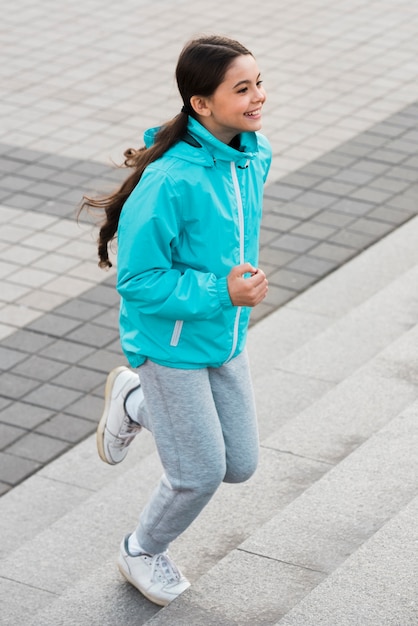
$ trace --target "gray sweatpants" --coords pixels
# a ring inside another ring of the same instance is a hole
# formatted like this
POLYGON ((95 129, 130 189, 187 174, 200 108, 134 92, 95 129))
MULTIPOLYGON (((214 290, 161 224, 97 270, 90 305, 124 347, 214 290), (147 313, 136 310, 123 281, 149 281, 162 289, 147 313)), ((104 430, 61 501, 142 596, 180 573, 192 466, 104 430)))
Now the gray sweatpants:
POLYGON ((187 370, 164 367, 147 360, 138 370, 143 388, 146 406, 142 422, 153 434, 164 470, 164 474, 141 515, 136 532, 139 543, 143 549, 152 554, 161 552, 193 522, 223 481, 233 483, 244 482, 254 473, 258 460, 258 434, 254 398, 249 369, 247 354, 243 353, 221 367, 187 370))

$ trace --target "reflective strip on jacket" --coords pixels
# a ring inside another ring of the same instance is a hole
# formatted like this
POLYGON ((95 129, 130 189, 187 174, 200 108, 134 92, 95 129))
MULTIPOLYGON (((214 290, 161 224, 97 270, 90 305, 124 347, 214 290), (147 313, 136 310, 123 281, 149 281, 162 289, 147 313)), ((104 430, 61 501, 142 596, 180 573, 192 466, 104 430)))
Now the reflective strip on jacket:
MULTIPOLYGON (((117 288, 121 297, 120 328, 122 348, 131 366, 138 367, 148 358, 161 365, 180 368, 219 367, 244 349, 251 308, 232 306, 227 287, 227 276, 234 266, 248 261, 257 268, 263 189, 271 161, 271 148, 266 138, 258 133, 241 133, 239 151, 218 140, 193 118, 189 118, 188 135, 146 168, 140 180, 123 207, 118 227, 117 288)), ((152 129, 145 134, 146 145, 150 145, 157 129, 152 129)))

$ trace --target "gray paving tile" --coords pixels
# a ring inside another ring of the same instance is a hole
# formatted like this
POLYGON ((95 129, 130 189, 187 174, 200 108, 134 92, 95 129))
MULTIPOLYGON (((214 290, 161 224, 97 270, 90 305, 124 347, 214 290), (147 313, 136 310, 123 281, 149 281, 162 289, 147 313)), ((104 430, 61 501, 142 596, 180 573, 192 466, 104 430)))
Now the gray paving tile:
POLYGON ((354 161, 351 165, 351 169, 356 170, 370 174, 376 175, 380 175, 390 170, 390 165, 386 163, 374 161, 366 159, 359 159, 358 161, 354 161))
POLYGON ((0 172, 5 173, 11 173, 17 171, 21 169, 21 163, 17 161, 12 160, 12 159, 1 156, 0 159, 0 172))
POLYGON ((11 399, 0 396, 0 410, 3 410, 12 404, 12 400, 11 399))
POLYGON ((58 315, 54 313, 46 313, 43 317, 36 320, 29 325, 28 328, 37 332, 51 336, 61 337, 69 333, 80 326, 80 321, 69 318, 62 315, 58 315))
POLYGON ((416 214, 418 209, 417 197, 411 197, 407 195, 403 194, 399 194, 399 195, 391 197, 387 202, 388 206, 395 208, 412 212, 416 214))
POLYGON ((79 320, 91 320, 107 311, 108 307, 97 303, 83 301, 81 305, 79 299, 69 301, 55 309, 55 313, 61 315, 79 320))
POLYGON ((337 151, 332 151, 322 157, 321 158, 321 164, 328 165, 332 167, 347 167, 356 161, 356 158, 353 156, 348 156, 347 154, 343 154, 337 151))
POLYGON ((103 375, 101 371, 98 372, 88 368, 72 365, 62 373, 52 379, 53 383, 60 386, 85 392, 90 392, 103 382, 103 375))
POLYGON ((265 246, 270 244, 269 243, 277 237, 277 231, 271 230, 262 226, 260 230, 259 239, 259 243, 260 247, 261 247, 265 246))
POLYGON ((3 372, 0 378, 0 394, 12 400, 19 400, 27 396, 27 394, 37 387, 39 386, 39 382, 29 378, 15 375, 9 372, 3 372))
POLYGON ((42 198, 31 196, 27 194, 20 193, 16 193, 8 196, 4 199, 8 206, 17 208, 25 210, 33 210, 38 208, 44 204, 42 198))
POLYGON ((74 444, 79 442, 94 432, 96 425, 90 421, 70 415, 59 413, 36 428, 37 429, 33 432, 74 444))
POLYGON ((372 151, 372 147, 366 142, 358 142, 355 140, 342 144, 335 153, 339 155, 347 156, 362 157, 369 155, 372 151))
MULTIPOLYGON (((330 194, 321 193, 317 191, 307 191, 297 198, 298 204, 305 205, 313 208, 311 209, 323 209, 327 208, 335 202, 335 197, 330 194)), ((311 214, 315 214, 313 210, 311 214)))
POLYGON ((35 432, 31 432, 22 437, 8 448, 8 454, 27 460, 33 461, 37 463, 44 464, 55 458, 69 448, 68 442, 41 435, 35 432))
POLYGON ((340 171, 340 166, 336 163, 332 163, 332 159, 328 159, 325 162, 323 158, 319 160, 311 163, 301 168, 297 173, 311 177, 320 178, 322 179, 334 176, 340 171))
POLYGON ((362 187, 349 194, 351 198, 358 200, 380 205, 384 203, 392 197, 393 193, 389 191, 386 191, 372 187, 362 187))
POLYGON ((364 215, 371 211, 374 207, 374 204, 350 198, 345 198, 338 201, 331 207, 334 212, 340 212, 355 216, 364 215))
POLYGON ((313 221, 315 223, 323 224, 341 229, 346 227, 355 219, 352 215, 335 212, 332 210, 326 210, 314 216, 313 221))
POLYGON ((362 233, 369 234, 375 237, 376 239, 381 237, 393 230, 393 225, 389 223, 370 219, 366 218, 361 219, 357 220, 350 225, 350 230, 356 231, 362 233))
POLYGON ((286 201, 291 200, 300 195, 303 190, 297 187, 292 186, 279 183, 277 183, 268 186, 265 193, 266 197, 274 198, 282 201, 286 201))
POLYGON ((272 284, 269 287, 268 297, 265 300, 265 305, 271 307, 271 310, 274 310, 286 303, 293 298, 294 298, 297 292, 288 288, 272 284))
POLYGON ((306 220, 311 218, 320 212, 321 209, 308 203, 308 198, 305 199, 306 204, 299 204, 292 202, 275 207, 273 210, 275 213, 280 214, 298 221, 306 220))
POLYGON ((331 194, 335 196, 344 196, 349 195, 357 189, 356 185, 345 182, 339 181, 335 177, 334 179, 326 180, 317 186, 316 190, 331 194))
POLYGON ((336 228, 327 225, 319 224, 313 221, 307 221, 292 229, 292 234, 305 236, 317 239, 328 239, 332 234, 336 232, 336 228))
POLYGON ((5 176, 0 179, 0 183, 2 187, 7 190, 14 191, 23 191, 31 187, 31 181, 27 179, 20 177, 9 175, 10 176, 5 176))
POLYGON ((27 178, 31 178, 35 180, 42 180, 49 179, 56 174, 56 170, 52 168, 42 165, 38 163, 34 163, 30 165, 25 164, 21 169, 21 174, 27 178))
POLYGON ((317 242, 315 239, 310 238, 296 235, 288 234, 284 234, 276 239, 271 243, 271 247, 277 247, 277 248, 298 253, 303 253, 309 250, 315 246, 317 242))
POLYGON ((387 137, 373 133, 373 131, 369 132, 366 132, 359 135, 356 139, 356 144, 363 144, 372 147, 380 147, 386 144, 388 140, 387 137))
POLYGON ((81 189, 85 185, 89 183, 89 178, 88 174, 84 174, 79 172, 71 171, 57 171, 52 169, 48 171, 52 172, 48 177, 52 182, 59 183, 69 188, 76 188, 81 189))
POLYGON ((263 247, 260 252, 260 265, 263 267, 265 263, 270 264, 274 267, 281 266, 285 265, 297 257, 296 253, 292 253, 292 252, 270 247, 263 247))
POLYGON ((119 297, 115 289, 115 278, 111 276, 106 282, 99 285, 91 289, 82 296, 81 301, 94 302, 108 306, 117 305, 119 301, 119 297))
POLYGON ((316 279, 314 276, 300 273, 286 268, 281 268, 269 277, 269 290, 272 284, 299 292, 305 289, 314 283, 316 279))
POLYGON ((2 450, 8 447, 17 440, 24 435, 25 435, 26 431, 20 428, 13 426, 9 424, 6 424, 1 421, 1 413, 0 415, 0 447, 2 450))
POLYGON ((89 395, 81 395, 78 400, 68 405, 65 410, 65 414, 72 415, 88 420, 94 423, 96 428, 99 419, 103 411, 103 396, 96 396, 91 394, 89 395))
POLYGON ((6 423, 28 430, 34 429, 42 423, 53 416, 53 411, 23 402, 17 401, 2 409, 0 413, 0 421, 6 423))
POLYGON ((79 362, 88 355, 90 355, 95 352, 95 347, 87 346, 63 339, 59 339, 50 343, 49 343, 47 347, 39 351, 39 355, 65 363, 71 364, 79 362))
POLYGON ((346 261, 352 257, 356 253, 352 248, 341 245, 337 245, 329 242, 322 242, 317 246, 310 250, 310 255, 324 259, 338 262, 339 264, 346 261))
POLYGON ((27 329, 21 329, 1 341, 3 346, 29 353, 35 353, 42 349, 53 342, 53 339, 46 335, 43 335, 27 329))
POLYGON ((416 141, 413 134, 411 141, 407 140, 405 134, 403 137, 391 143, 391 150, 398 151, 407 155, 416 155, 417 150, 416 141))
POLYGON ((323 176, 304 173, 300 170, 284 177, 282 181, 284 184, 299 187, 306 189, 306 188, 310 189, 321 183, 323 180, 323 176))
POLYGON ((376 188, 378 189, 392 192, 394 194, 399 193, 403 191, 410 185, 410 181, 405 181, 388 177, 390 176, 383 176, 374 179, 370 184, 370 188, 376 188))
POLYGON ((333 180, 350 185, 350 187, 358 188, 359 185, 366 184, 373 180, 376 175, 375 173, 367 172, 361 169, 355 169, 354 167, 340 170, 333 178, 333 180))
POLYGON ((0 370, 9 370, 13 368, 16 364, 22 361, 26 358, 26 355, 21 352, 14 350, 10 349, 0 345, 0 370))
POLYGON ((90 323, 86 323, 84 324, 68 334, 67 339, 84 344, 88 346, 92 346, 96 348, 103 348, 109 345, 110 342, 114 341, 118 334, 118 329, 110 329, 90 323))
POLYGON ((79 362, 82 366, 93 369, 96 371, 107 375, 109 371, 118 366, 125 363, 125 358, 122 354, 121 348, 118 353, 107 350, 95 350, 87 357, 79 362))
POLYGON ((289 231, 300 223, 301 219, 300 219, 295 216, 291 217, 282 215, 279 208, 279 211, 274 211, 266 215, 267 222, 263 221, 262 223, 263 227, 272 228, 269 223, 269 219, 271 219, 271 224, 277 226, 272 230, 279 230, 283 232, 289 231))
POLYGON ((278 213, 270 212, 263 215, 262 228, 267 230, 268 232, 272 232, 274 237, 274 231, 279 231, 283 232, 291 229, 296 225, 300 223, 300 221, 292 218, 286 217, 278 213))
POLYGON ((46 383, 38 387, 25 395, 25 401, 30 404, 34 404, 38 406, 57 411, 63 411, 66 407, 70 405, 82 395, 81 393, 72 389, 63 388, 59 386, 46 383))
POLYGON ((406 211, 401 209, 397 209, 387 206, 379 206, 368 214, 368 217, 379 220, 388 222, 395 225, 400 225, 414 215, 414 213, 410 211, 406 211))
POLYGON ((329 237, 328 242, 352 248, 357 251, 366 249, 372 243, 376 240, 376 237, 368 233, 361 232, 354 232, 350 230, 346 229, 347 230, 342 230, 333 235, 329 237))
POLYGON ((0 475, 2 478, 2 482, 14 486, 18 484, 41 467, 42 467, 42 463, 33 460, 17 457, 11 454, 0 452, 0 475))
POLYGON ((400 130, 399 125, 396 124, 396 116, 391 123, 384 122, 374 125, 373 130, 374 134, 385 136, 383 137, 388 138, 396 137, 400 134, 400 130))
POLYGON ((388 168, 386 171, 388 177, 396 179, 403 181, 407 181, 411 183, 418 181, 418 159, 414 158, 406 162, 404 167, 397 167, 388 168))
POLYGON ((379 149, 370 154, 370 158, 376 161, 391 164, 398 164, 405 160, 405 154, 401 152, 393 150, 387 149, 379 149))
POLYGON ((303 255, 288 264, 288 268, 292 269, 319 277, 324 275, 335 269, 338 265, 337 261, 317 258, 307 255, 303 255))
POLYGON ((55 360, 45 358, 38 355, 33 355, 26 359, 22 362, 15 366, 12 370, 13 373, 21 376, 27 376, 40 381, 45 381, 49 380, 68 368, 67 363, 61 363, 55 360))
POLYGON ((2 481, 0 481, 0 496, 1 496, 8 492, 12 487, 12 485, 9 485, 2 481))

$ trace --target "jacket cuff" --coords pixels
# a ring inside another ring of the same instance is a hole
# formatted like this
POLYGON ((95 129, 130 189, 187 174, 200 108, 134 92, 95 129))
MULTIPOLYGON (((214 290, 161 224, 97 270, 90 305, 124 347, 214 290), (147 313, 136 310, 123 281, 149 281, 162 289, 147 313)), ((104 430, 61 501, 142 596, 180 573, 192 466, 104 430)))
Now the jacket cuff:
POLYGON ((231 301, 228 289, 227 282, 227 277, 224 277, 217 280, 217 286, 218 296, 220 301, 223 308, 231 308, 234 306, 231 301))

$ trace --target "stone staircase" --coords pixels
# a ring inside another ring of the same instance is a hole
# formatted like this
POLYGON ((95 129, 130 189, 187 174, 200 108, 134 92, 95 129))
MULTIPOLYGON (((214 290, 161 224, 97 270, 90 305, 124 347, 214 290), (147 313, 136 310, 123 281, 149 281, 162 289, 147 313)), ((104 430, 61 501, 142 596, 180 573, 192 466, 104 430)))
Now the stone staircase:
POLYGON ((282 625, 287 626, 417 626, 416 582, 418 578, 418 425, 418 218, 415 218, 251 329, 249 347, 259 412, 262 449, 260 467, 253 479, 242 485, 223 485, 201 516, 172 547, 171 552, 193 584, 190 589, 164 610, 148 602, 118 574, 115 563, 120 540, 132 527, 162 470, 150 434, 140 435, 123 465, 109 468, 98 460, 92 436, 0 499, 0 574, 1 624, 29 626, 87 625, 244 626, 282 625))

